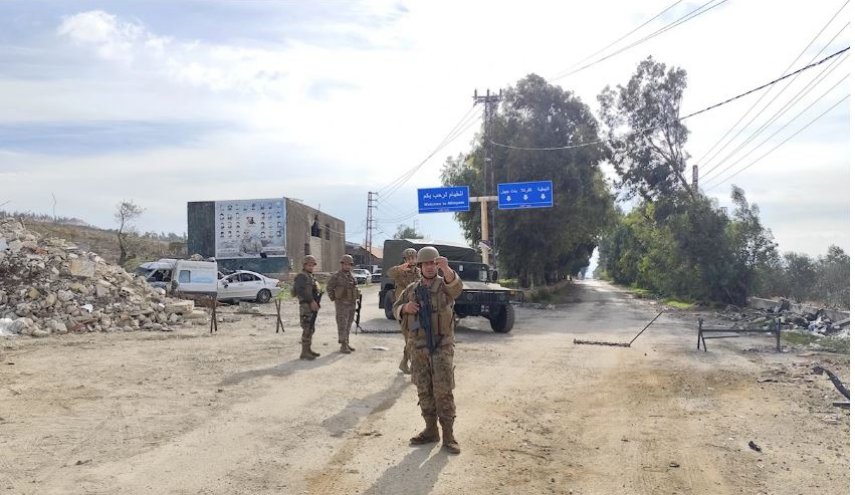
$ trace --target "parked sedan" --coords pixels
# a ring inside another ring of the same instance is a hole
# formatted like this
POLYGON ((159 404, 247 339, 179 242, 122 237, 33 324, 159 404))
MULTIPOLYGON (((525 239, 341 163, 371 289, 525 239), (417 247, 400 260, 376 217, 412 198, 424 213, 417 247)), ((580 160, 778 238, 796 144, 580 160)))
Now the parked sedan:
POLYGON ((355 268, 350 271, 358 284, 366 284, 371 278, 371 274, 368 270, 355 268))
POLYGON ((262 303, 268 302, 271 298, 279 293, 280 289, 277 285, 278 280, 264 276, 255 272, 243 270, 239 270, 231 274, 225 276, 218 281, 218 291, 217 289, 218 300, 252 300, 262 303))

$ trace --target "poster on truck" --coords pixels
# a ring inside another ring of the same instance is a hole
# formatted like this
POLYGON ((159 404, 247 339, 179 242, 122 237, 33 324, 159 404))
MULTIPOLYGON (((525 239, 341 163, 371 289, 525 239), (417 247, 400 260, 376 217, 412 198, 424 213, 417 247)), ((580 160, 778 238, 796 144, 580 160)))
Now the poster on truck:
POLYGON ((284 198, 277 199, 263 199, 220 201, 215 201, 215 257, 219 259, 236 258, 285 257, 285 205, 284 198))

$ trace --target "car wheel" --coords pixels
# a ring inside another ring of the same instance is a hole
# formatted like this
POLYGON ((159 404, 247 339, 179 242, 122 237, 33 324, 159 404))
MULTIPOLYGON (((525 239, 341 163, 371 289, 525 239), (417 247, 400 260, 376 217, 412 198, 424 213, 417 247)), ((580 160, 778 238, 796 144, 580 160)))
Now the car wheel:
POLYGON ((260 303, 266 303, 270 301, 271 297, 271 293, 268 289, 264 289, 260 291, 259 292, 257 296, 256 301, 260 303))
POLYGON ((388 290, 385 294, 384 306, 385 316, 390 320, 395 320, 395 317, 393 313, 394 295, 394 290, 388 290))
POLYGON ((506 333, 510 332, 514 325, 515 321, 515 314, 514 307, 509 304, 505 304, 500 310, 498 314, 495 318, 490 319, 491 328, 498 333, 506 333))

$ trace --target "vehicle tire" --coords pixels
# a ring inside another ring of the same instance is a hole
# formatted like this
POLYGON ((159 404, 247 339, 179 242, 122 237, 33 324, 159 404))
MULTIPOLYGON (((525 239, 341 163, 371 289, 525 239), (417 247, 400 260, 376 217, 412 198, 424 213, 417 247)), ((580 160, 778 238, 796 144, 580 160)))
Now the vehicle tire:
POLYGON ((384 308, 387 319, 391 320, 395 320, 395 317, 393 313, 394 295, 394 290, 390 290, 392 289, 386 291, 384 299, 384 308))
POLYGON ((270 301, 271 297, 271 293, 270 291, 266 289, 262 289, 258 294, 256 300, 257 302, 262 303, 266 303, 270 301))
POLYGON ((491 328, 492 328, 494 332, 501 333, 506 333, 510 332, 514 325, 515 321, 515 311, 513 306, 509 304, 505 304, 500 310, 498 315, 494 318, 490 319, 491 328))

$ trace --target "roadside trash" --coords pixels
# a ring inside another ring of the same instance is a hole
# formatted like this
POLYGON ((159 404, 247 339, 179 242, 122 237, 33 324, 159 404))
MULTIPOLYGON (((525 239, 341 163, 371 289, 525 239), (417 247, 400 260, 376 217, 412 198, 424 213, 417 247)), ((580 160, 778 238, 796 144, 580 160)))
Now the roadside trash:
POLYGON ((757 452, 762 452, 762 451, 761 447, 752 441, 749 441, 748 447, 757 452))
POLYGON ((370 349, 374 350, 381 351, 388 351, 388 348, 383 346, 374 346, 370 349))

